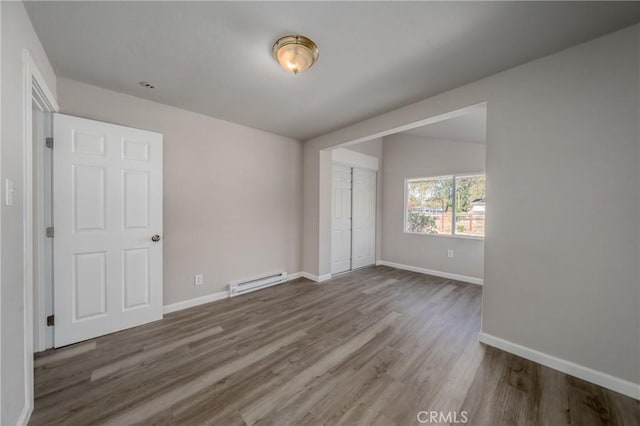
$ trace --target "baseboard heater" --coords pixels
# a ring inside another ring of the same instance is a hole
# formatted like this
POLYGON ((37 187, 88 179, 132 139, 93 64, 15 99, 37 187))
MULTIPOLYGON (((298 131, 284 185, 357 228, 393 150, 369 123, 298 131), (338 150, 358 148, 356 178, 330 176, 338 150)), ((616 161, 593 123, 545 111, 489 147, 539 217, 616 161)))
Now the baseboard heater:
POLYGON ((287 278, 287 272, 283 272, 276 274, 272 274, 255 278, 250 280, 245 281, 233 282, 229 284, 229 297, 232 297, 258 290, 268 287, 286 282, 287 278))

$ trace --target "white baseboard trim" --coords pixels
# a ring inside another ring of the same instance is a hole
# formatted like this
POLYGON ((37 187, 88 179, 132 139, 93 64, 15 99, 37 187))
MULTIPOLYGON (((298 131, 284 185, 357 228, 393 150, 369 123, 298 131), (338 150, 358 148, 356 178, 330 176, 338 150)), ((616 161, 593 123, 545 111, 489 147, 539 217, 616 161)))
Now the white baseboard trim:
MULTIPOLYGON (((166 314, 190 308, 196 306, 227 298, 229 297, 227 290, 207 295, 163 306, 163 314, 166 314)), ((304 273, 300 272, 295 272, 297 273, 288 274, 286 281, 290 281, 304 276, 304 273)))
POLYGON ((638 400, 640 399, 640 385, 572 362, 564 359, 559 358, 509 341, 483 332, 479 335, 480 342, 503 350, 567 374, 625 395, 638 400))
POLYGON ((303 273, 301 272, 295 272, 297 273, 288 274, 287 281, 291 281, 302 277, 303 275, 303 273))
POLYGON ((318 283, 321 282, 331 279, 331 274, 327 274, 319 276, 311 274, 306 272, 302 272, 301 275, 303 277, 318 283))
POLYGON ((306 272, 302 272, 302 277, 313 281, 318 282, 318 276, 314 275, 311 274, 306 272))
POLYGON ((211 302, 228 298, 228 294, 227 291, 222 291, 207 295, 167 305, 163 306, 163 313, 166 314, 186 309, 211 302))
POLYGON ((333 277, 332 276, 331 274, 327 274, 319 276, 318 282, 321 282, 329 280, 333 277))
POLYGON ((455 280, 479 285, 483 285, 483 279, 445 272, 418 267, 380 260, 376 261, 376 265, 388 266, 394 268, 406 270, 419 273, 441 277, 455 280))
POLYGON ((32 405, 28 403, 27 402, 24 406, 19 418, 18 419, 16 423, 17 426, 27 426, 28 423, 30 419, 33 409, 32 405))

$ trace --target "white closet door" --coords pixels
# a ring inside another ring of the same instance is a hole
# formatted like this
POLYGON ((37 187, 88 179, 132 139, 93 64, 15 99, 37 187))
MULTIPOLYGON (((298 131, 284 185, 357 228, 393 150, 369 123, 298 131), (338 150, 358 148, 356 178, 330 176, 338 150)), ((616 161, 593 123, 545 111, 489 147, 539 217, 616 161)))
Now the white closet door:
POLYGON ((375 240, 376 206, 376 171, 354 168, 353 171, 353 199, 352 244, 352 269, 356 269, 375 264, 375 240))
POLYGON ((59 347, 162 318, 162 176, 162 134, 154 133, 56 113, 54 117, 54 161, 53 220, 55 233, 54 242, 54 309, 55 315, 54 346, 59 347))
POLYGON ((351 270, 351 228, 352 176, 351 167, 333 165, 332 186, 332 252, 331 273, 335 274, 351 270))

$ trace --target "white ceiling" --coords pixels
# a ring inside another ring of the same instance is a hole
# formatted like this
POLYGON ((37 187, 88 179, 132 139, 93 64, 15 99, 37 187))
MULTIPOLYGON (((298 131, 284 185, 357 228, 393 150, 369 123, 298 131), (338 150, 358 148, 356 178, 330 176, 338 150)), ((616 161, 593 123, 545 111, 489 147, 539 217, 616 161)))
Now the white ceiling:
POLYGON ((430 139, 436 139, 456 141, 484 144, 486 140, 486 107, 481 108, 473 108, 470 112, 460 116, 431 124, 406 131, 401 133, 415 135, 430 139))
POLYGON ((584 2, 170 2, 52 2, 24 2, 35 28, 58 75, 303 140, 353 123, 470 82, 637 22, 640 18, 640 3, 584 2), (271 47, 276 38, 289 33, 301 33, 314 39, 321 49, 318 63, 308 71, 296 76, 285 73, 271 57, 271 47), (136 83, 145 80, 158 86, 155 90, 144 89, 136 83))

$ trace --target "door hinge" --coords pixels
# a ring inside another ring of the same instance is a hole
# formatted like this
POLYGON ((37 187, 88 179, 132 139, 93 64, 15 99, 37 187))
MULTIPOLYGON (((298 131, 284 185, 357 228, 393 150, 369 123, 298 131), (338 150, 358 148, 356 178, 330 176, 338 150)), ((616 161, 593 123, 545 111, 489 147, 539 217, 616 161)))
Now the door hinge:
POLYGON ((54 138, 52 137, 46 137, 45 142, 45 146, 48 148, 53 149, 54 143, 54 138))
POLYGON ((54 326, 55 324, 55 317, 54 315, 50 315, 46 317, 46 322, 47 326, 54 326))
POLYGON ((46 237, 49 238, 54 238, 54 228, 52 227, 47 227, 46 230, 46 237))

